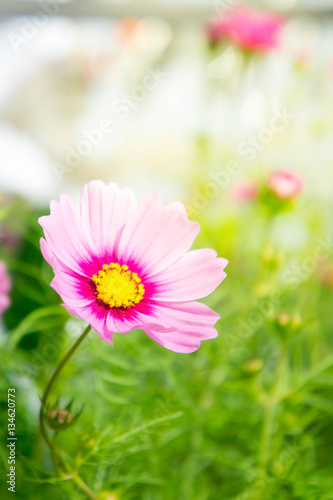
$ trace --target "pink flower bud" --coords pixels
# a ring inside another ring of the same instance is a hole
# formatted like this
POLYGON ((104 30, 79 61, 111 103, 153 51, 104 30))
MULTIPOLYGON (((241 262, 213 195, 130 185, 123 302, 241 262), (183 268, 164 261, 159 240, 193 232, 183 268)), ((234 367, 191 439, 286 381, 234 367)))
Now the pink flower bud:
POLYGON ((280 171, 276 171, 271 174, 268 179, 268 187, 271 192, 279 199, 284 200, 291 200, 297 197, 301 192, 303 188, 304 184, 304 179, 300 174, 296 172, 280 171))

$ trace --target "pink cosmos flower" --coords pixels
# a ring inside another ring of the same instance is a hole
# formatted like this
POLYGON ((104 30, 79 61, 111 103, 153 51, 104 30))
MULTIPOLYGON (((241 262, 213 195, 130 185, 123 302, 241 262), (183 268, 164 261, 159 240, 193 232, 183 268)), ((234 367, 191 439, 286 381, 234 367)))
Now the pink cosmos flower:
POLYGON ((303 188, 304 184, 304 179, 299 173, 290 171, 277 171, 272 173, 269 177, 268 182, 268 187, 271 192, 279 199, 284 200, 291 200, 297 197, 301 192, 303 188))
POLYGON ((208 26, 208 36, 211 42, 215 43, 220 40, 226 39, 237 45, 244 50, 249 50, 263 52, 271 50, 277 47, 279 40, 279 34, 280 30, 285 23, 285 19, 281 16, 266 12, 252 10, 242 7, 234 10, 222 18, 217 18, 212 24, 208 26))
POLYGON ((0 317, 1 317, 5 310, 9 307, 10 303, 10 300, 8 296, 8 292, 10 291, 11 287, 11 280, 7 272, 6 266, 4 262, 0 260, 0 317))
POLYGON ((127 188, 122 190, 114 183, 107 186, 102 181, 92 181, 85 185, 81 195, 81 211, 77 209, 68 195, 62 195, 59 202, 51 201, 51 215, 39 218, 46 240, 41 239, 41 247, 44 257, 53 268, 55 276, 51 284, 60 296, 69 312, 90 323, 101 339, 111 343, 114 332, 125 334, 134 329, 142 329, 154 340, 168 349, 178 352, 189 353, 198 349, 202 340, 214 338, 218 335, 213 326, 220 316, 197 300, 211 293, 222 281, 226 275, 223 270, 228 261, 216 256, 216 252, 210 249, 189 250, 199 231, 199 224, 188 220, 184 206, 178 202, 165 206, 157 194, 148 195, 139 205, 132 191, 127 188))

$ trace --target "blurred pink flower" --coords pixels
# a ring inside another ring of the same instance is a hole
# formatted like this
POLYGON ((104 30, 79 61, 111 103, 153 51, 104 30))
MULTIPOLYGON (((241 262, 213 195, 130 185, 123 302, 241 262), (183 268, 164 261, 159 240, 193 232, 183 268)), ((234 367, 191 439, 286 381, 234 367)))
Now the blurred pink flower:
POLYGON ((199 231, 199 223, 188 221, 184 206, 179 202, 164 206, 158 194, 151 194, 138 204, 132 191, 126 187, 123 191, 114 183, 107 186, 102 181, 93 181, 84 186, 81 197, 81 211, 77 209, 68 195, 62 195, 59 202, 51 201, 51 215, 39 218, 47 241, 41 238, 41 247, 44 257, 53 268, 55 276, 51 284, 60 296, 69 312, 90 323, 102 340, 112 342, 113 332, 125 334, 134 329, 142 329, 154 340, 168 349, 178 352, 190 353, 198 349, 202 340, 214 338, 218 334, 213 326, 220 316, 197 300, 211 293, 222 281, 226 275, 223 270, 228 263, 226 259, 218 258, 215 251, 206 249, 188 251, 199 231))
POLYGON ((237 45, 242 49, 263 52, 276 48, 279 42, 279 33, 285 22, 283 17, 269 12, 257 11, 242 7, 240 7, 225 15, 222 19, 217 17, 207 28, 209 40, 215 44, 217 41, 226 39, 237 45))
POLYGON ((255 199, 258 195, 259 191, 258 186, 255 182, 248 180, 241 180, 237 184, 233 186, 231 194, 233 199, 238 203, 241 203, 255 199))
POLYGON ((0 317, 9 306, 10 304, 10 300, 8 296, 8 294, 11 288, 11 280, 7 272, 6 264, 2 261, 0 261, 0 317))
POLYGON ((2 226, 0 223, 0 232, 1 244, 2 248, 8 250, 12 253, 14 253, 19 247, 21 243, 21 238, 7 226, 2 226))
POLYGON ((273 193, 278 199, 285 200, 291 200, 297 197, 301 192, 303 188, 304 184, 304 180, 302 176, 298 172, 292 171, 278 171, 271 173, 268 179, 268 187, 271 193, 273 193))
POLYGON ((333 266, 331 263, 327 264, 324 263, 320 265, 318 273, 319 275, 319 279, 322 285, 327 288, 332 289, 333 287, 333 266))

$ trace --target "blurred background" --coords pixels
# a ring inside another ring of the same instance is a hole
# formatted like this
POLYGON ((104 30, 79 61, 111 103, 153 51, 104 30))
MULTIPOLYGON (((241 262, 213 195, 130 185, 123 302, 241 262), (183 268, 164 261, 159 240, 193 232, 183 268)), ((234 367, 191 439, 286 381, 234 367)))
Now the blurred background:
POLYGON ((114 350, 92 335, 67 368, 58 387, 64 405, 72 397, 85 408, 76 425, 59 436, 59 448, 101 499, 196 500, 238 499, 333 500, 332 468, 333 464, 333 357, 332 350, 333 226, 332 222, 333 156, 333 1, 327 0, 164 0, 138 1, 44 0, 1 0, 0 11, 0 257, 9 278, 0 277, 1 418, 5 436, 1 436, 1 498, 12 498, 5 486, 7 465, 6 432, 7 387, 17 388, 17 499, 86 499, 70 480, 58 477, 41 439, 38 424, 39 398, 53 369, 84 326, 60 307, 60 299, 49 286, 53 274, 40 255, 38 216, 49 213, 49 201, 66 192, 77 200, 84 184, 93 178, 133 188, 138 198, 157 190, 166 202, 182 200, 190 217, 202 225, 197 247, 211 247, 229 260, 227 281, 205 302, 220 313, 219 338, 203 343, 198 353, 186 356, 166 351, 140 332, 115 337, 114 350))

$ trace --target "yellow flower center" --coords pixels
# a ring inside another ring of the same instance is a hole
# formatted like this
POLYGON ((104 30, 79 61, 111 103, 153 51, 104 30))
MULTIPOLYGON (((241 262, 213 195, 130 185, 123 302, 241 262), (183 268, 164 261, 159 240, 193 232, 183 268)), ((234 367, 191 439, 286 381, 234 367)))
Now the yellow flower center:
POLYGON ((133 306, 141 301, 145 292, 144 286, 141 284, 141 280, 136 273, 132 273, 126 264, 121 266, 117 263, 112 263, 109 265, 103 265, 103 269, 93 276, 92 279, 96 286, 96 297, 111 307, 120 307, 125 308, 133 306))

